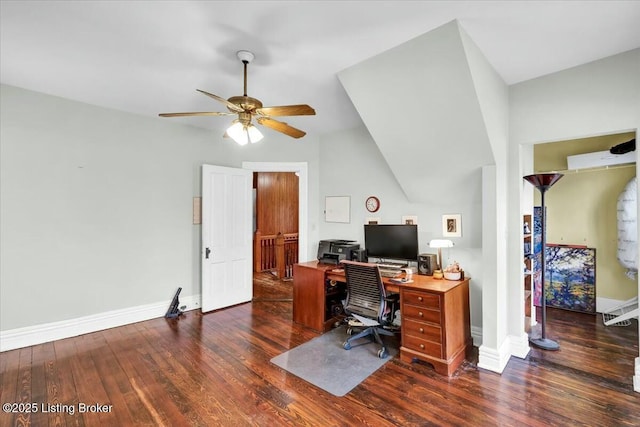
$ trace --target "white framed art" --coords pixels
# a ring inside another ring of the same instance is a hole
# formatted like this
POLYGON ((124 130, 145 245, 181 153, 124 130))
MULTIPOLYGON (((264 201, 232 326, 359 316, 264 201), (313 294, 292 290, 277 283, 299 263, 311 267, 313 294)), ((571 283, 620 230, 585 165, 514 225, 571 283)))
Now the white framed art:
POLYGON ((444 237, 461 237, 462 233, 461 220, 461 214, 446 214, 442 216, 442 233, 444 237))

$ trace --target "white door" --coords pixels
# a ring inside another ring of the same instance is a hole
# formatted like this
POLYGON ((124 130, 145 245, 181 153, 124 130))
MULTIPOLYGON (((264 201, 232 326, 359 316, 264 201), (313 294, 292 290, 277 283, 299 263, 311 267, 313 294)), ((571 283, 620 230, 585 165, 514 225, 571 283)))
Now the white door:
POLYGON ((252 278, 252 172, 248 170, 208 165, 203 165, 202 178, 202 311, 206 312, 245 302, 250 301, 253 293, 252 278))

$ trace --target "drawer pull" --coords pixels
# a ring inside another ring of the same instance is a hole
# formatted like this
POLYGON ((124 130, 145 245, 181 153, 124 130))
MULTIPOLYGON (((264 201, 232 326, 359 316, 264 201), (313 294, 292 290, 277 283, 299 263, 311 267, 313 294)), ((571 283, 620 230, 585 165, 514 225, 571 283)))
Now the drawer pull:
POLYGON ((422 333, 424 333, 424 329, 423 328, 419 328, 419 332, 422 333))
POLYGON ((423 349, 425 348, 424 344, 420 344, 420 348, 423 349))
POLYGON ((418 301, 422 302, 423 301, 423 297, 419 296, 418 299, 418 301))
POLYGON ((424 316, 423 312, 419 312, 418 315, 420 317, 424 317, 424 316))

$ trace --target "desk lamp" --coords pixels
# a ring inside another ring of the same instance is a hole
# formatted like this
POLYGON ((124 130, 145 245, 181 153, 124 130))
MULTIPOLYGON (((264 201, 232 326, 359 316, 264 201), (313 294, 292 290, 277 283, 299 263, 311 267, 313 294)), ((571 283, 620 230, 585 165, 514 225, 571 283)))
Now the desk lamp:
POLYGON ((545 219, 546 215, 545 206, 545 192, 560 179, 564 175, 557 173, 543 173, 530 175, 522 177, 539 190, 541 194, 541 216, 540 220, 541 228, 541 243, 542 247, 541 252, 541 306, 542 319, 541 324, 541 338, 529 338, 529 342, 536 347, 546 350, 559 350, 559 344, 552 340, 546 338, 546 307, 545 278, 546 264, 545 260, 546 244, 546 234, 545 219))
POLYGON ((429 247, 438 249, 438 270, 442 271, 443 267, 442 256, 442 248, 449 248, 455 246, 451 240, 443 239, 434 239, 429 242, 429 247))

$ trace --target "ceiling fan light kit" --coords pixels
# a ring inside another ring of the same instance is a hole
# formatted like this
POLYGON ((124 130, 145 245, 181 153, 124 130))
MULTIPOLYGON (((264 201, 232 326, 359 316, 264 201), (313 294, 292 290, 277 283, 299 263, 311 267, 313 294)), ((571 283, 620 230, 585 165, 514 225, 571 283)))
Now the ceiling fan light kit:
POLYGON ((225 134, 229 136, 240 145, 244 145, 260 141, 263 137, 262 133, 251 123, 254 115, 258 115, 256 119, 257 123, 294 138, 300 138, 307 134, 303 131, 293 127, 284 122, 273 119, 272 117, 287 116, 315 115, 315 110, 307 104, 267 107, 263 107, 261 100, 247 96, 247 66, 255 57, 253 53, 245 50, 240 50, 236 54, 244 66, 244 91, 242 96, 234 96, 226 99, 199 89, 196 90, 220 102, 226 106, 229 112, 196 112, 174 113, 160 113, 160 117, 213 116, 220 116, 237 114, 238 118, 232 122, 225 134))
POLYGON ((263 135, 256 127, 249 123, 248 125, 244 125, 239 121, 234 121, 234 123, 228 128, 226 132, 228 136, 229 136, 241 146, 248 144, 250 142, 255 143, 263 139, 263 135))

